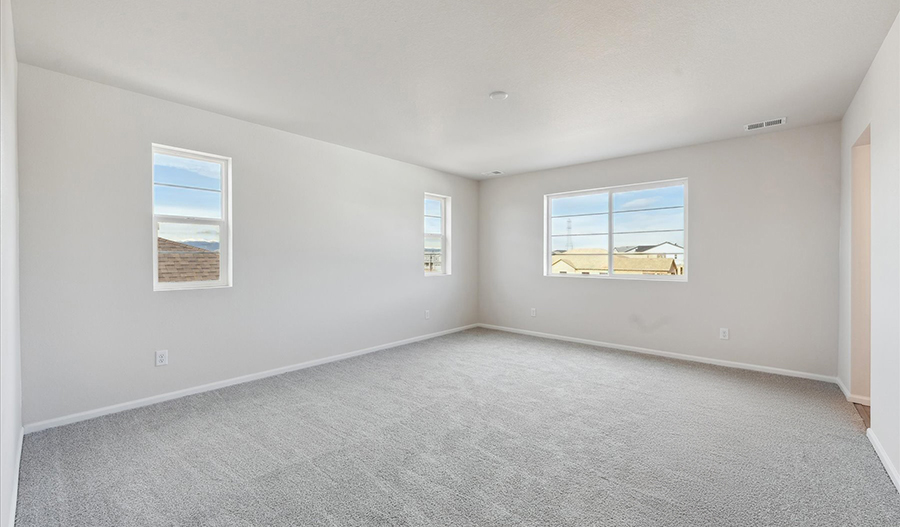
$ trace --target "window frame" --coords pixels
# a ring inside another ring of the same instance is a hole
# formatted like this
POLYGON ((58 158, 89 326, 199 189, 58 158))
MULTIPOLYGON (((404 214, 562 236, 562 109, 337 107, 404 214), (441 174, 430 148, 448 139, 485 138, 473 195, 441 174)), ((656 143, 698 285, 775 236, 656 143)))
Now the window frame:
MULTIPOLYGON (((425 232, 424 219, 423 220, 423 241, 426 239, 441 239, 442 268, 441 272, 431 272, 423 271, 425 277, 444 276, 450 276, 452 271, 451 266, 451 197, 443 195, 425 192, 423 202, 424 207, 424 199, 429 199, 436 200, 441 202, 441 234, 438 235, 425 232)), ((425 215, 423 209, 423 218, 434 217, 425 215)))
POLYGON ((628 184, 548 194, 544 195, 544 235, 543 239, 544 249, 543 268, 544 276, 551 277, 605 279, 641 280, 677 282, 687 282, 689 270, 688 259, 689 250, 688 245, 688 198, 689 192, 688 177, 633 184, 628 184), (683 263, 684 273, 679 275, 627 274, 615 274, 614 261, 615 234, 613 230, 613 218, 614 212, 613 203, 614 195, 625 192, 671 187, 683 185, 684 191, 683 216, 684 249, 683 263), (607 240, 608 274, 552 273, 552 211, 551 204, 553 199, 558 198, 597 194, 608 193, 608 217, 607 240))
POLYGON ((151 189, 152 237, 152 269, 153 291, 164 291, 227 288, 233 286, 232 265, 232 202, 231 193, 232 171, 232 158, 229 157, 160 144, 151 143, 151 174, 150 183, 151 189), (222 215, 221 219, 201 218, 188 216, 155 214, 155 168, 154 157, 156 153, 219 164, 222 168, 221 195, 221 205, 222 215), (219 280, 213 281, 159 282, 159 270, 158 231, 160 223, 172 223, 198 225, 215 225, 219 227, 219 280))

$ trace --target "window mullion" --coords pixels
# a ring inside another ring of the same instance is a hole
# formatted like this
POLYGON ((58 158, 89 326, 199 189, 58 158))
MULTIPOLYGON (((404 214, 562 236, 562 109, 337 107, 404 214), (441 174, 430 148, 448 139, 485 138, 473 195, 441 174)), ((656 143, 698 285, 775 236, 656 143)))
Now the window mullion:
POLYGON ((155 222, 170 223, 199 224, 200 225, 220 225, 228 223, 225 219, 211 218, 204 218, 170 215, 154 214, 153 218, 155 222))

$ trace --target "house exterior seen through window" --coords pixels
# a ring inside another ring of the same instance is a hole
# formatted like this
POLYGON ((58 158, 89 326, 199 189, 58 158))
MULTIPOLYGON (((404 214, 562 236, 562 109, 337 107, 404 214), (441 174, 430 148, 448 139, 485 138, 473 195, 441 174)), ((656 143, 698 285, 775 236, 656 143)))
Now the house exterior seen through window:
POLYGON ((152 145, 153 163, 153 278, 154 290, 190 289, 231 286, 231 203, 230 199, 231 159, 225 157, 158 145, 152 145))
POLYGON ((450 275, 450 197, 426 193, 424 197, 424 272, 426 276, 443 275, 450 275))
POLYGON ((555 276, 592 276, 632 278, 638 277, 659 279, 686 280, 687 250, 687 179, 552 194, 545 196, 546 205, 545 274, 555 276))

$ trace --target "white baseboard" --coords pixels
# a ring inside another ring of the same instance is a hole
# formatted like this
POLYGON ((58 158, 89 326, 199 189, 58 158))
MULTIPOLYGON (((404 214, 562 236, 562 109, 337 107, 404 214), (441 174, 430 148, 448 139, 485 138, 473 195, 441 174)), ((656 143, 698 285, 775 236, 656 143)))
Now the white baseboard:
POLYGON ((377 351, 424 340, 477 327, 544 338, 590 345, 708 364, 828 382, 838 384, 849 400, 863 404, 868 404, 868 398, 858 398, 854 401, 838 378, 824 375, 703 357, 579 338, 479 323, 402 340, 351 352, 238 377, 154 396, 42 421, 24 425, 24 433, 26 434, 127 410, 141 407, 268 377, 345 359, 377 351))
POLYGON ((572 342, 607 348, 634 352, 701 363, 781 375, 821 381, 832 383, 837 383, 837 378, 830 376, 771 367, 703 357, 638 347, 572 337, 486 324, 477 324, 477 326, 484 328, 563 341, 572 342))
POLYGON ((900 493, 900 472, 892 463, 886 452, 872 429, 868 428, 866 434, 895 487, 900 493))
POLYGON ((856 403, 867 406, 871 406, 871 401, 870 397, 865 396, 853 395, 850 391, 842 381, 839 377, 836 377, 836 383, 843 393, 848 401, 852 403, 856 403))
MULTIPOLYGON (((437 337, 477 327, 550 339, 571 342, 721 366, 802 378, 829 382, 837 384, 849 401, 869 405, 869 398, 851 395, 839 378, 810 373, 663 351, 520 329, 479 323, 415 337, 341 354, 229 379, 78 413, 25 425, 19 434, 16 464, 16 475, 20 467, 24 433, 26 434, 175 399, 320 365, 437 337)), ((892 464, 879 440, 870 427, 867 431, 867 436, 896 488, 900 491, 900 473, 892 464)), ((9 525, 14 525, 18 484, 17 477, 12 490, 13 498, 11 503, 9 525)))
POLYGON ((28 424, 24 428, 24 433, 27 434, 94 418, 154 404, 247 382, 354 357, 382 350, 429 339, 477 327, 477 324, 465 326, 397 341, 341 354, 229 379, 122 403, 28 424))
POLYGON ((16 512, 17 508, 18 484, 22 453, 24 429, 20 428, 17 440, 16 455, 15 467, 14 472, 15 477, 11 490, 11 497, 8 521, 5 525, 12 527, 15 525, 16 512))

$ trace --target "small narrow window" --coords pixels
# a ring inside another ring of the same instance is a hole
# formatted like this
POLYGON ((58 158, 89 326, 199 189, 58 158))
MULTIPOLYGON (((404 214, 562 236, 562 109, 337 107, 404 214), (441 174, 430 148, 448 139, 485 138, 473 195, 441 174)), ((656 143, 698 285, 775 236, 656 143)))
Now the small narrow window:
POLYGON ((231 263, 230 158, 158 145, 152 146, 153 207, 153 278, 154 290, 190 289, 231 286, 231 263))
POLYGON ((424 272, 426 276, 441 275, 450 275, 450 197, 426 193, 424 197, 424 272))

